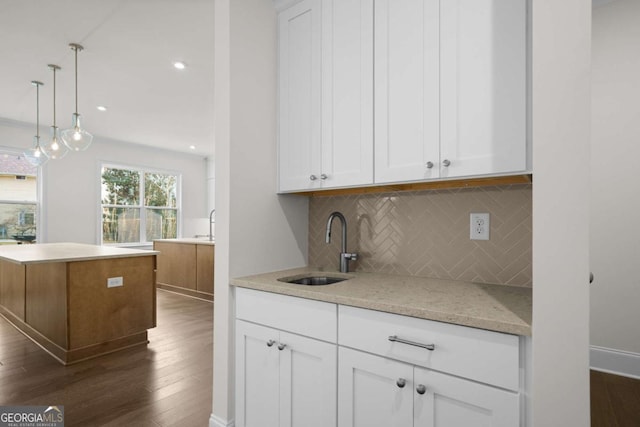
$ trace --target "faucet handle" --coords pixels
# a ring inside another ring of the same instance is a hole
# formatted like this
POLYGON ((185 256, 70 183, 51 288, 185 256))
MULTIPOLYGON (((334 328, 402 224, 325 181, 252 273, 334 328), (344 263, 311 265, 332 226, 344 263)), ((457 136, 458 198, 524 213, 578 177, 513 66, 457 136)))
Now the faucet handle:
POLYGON ((355 261, 357 260, 357 253, 342 253, 343 257, 348 260, 355 261))

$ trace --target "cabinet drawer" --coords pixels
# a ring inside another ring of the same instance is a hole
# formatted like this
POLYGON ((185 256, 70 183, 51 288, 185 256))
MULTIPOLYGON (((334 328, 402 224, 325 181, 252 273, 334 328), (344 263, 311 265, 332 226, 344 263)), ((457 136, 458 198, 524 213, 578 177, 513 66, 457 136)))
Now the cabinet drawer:
POLYGON ((282 295, 266 292, 243 288, 236 288, 236 318, 326 341, 337 343, 337 308, 335 304, 282 295))
POLYGON ((435 370, 514 390, 519 390, 519 340, 518 336, 387 313, 344 306, 339 306, 339 317, 338 344, 435 370), (435 349, 431 350, 397 341, 393 342, 388 339, 393 335, 399 339, 425 344, 433 344, 435 349))

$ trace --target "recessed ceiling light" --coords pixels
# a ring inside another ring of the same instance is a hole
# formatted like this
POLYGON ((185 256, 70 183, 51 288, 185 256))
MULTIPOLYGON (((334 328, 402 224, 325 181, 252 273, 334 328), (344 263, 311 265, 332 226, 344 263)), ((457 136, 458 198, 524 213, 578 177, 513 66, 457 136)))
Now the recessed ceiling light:
POLYGON ((100 105, 96 107, 99 111, 103 111, 101 112, 107 111, 107 107, 102 105, 100 105))
POLYGON ((173 66, 177 69, 182 70, 186 68, 186 64, 185 63, 180 61, 177 61, 173 63, 173 66))
POLYGON ((196 146, 195 145, 191 145, 188 147, 192 150, 195 150, 196 148, 196 146))

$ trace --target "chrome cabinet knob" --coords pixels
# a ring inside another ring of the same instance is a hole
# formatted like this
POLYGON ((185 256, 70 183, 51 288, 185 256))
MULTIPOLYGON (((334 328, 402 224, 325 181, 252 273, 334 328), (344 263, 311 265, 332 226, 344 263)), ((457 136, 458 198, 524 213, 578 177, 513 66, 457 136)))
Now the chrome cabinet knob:
POLYGON ((317 177, 316 176, 312 174, 312 176, 311 174, 309 178, 312 182, 313 181, 317 180, 317 177))
POLYGON ((429 169, 433 168, 434 164, 433 162, 429 161, 426 164, 426 168, 429 169))
POLYGON ((594 280, 594 276, 592 272, 590 272, 589 277, 589 283, 593 283, 594 280))
POLYGON ((426 391, 426 386, 419 384, 416 389, 417 393, 421 395, 423 395, 426 391))
POLYGON ((278 346, 278 350, 283 351, 286 346, 286 344, 280 343, 278 346))
POLYGON ((403 388, 406 384, 406 380, 402 378, 399 378, 396 383, 396 384, 399 388, 403 388))
POLYGON ((329 177, 325 174, 321 174, 320 176, 321 180, 325 180, 329 177))
POLYGON ((270 340, 266 343, 268 347, 272 347, 275 343, 275 341, 274 340, 270 340))
POLYGON ((442 166, 449 167, 451 163, 448 159, 444 159, 446 160, 443 160, 442 164, 444 165, 442 166))

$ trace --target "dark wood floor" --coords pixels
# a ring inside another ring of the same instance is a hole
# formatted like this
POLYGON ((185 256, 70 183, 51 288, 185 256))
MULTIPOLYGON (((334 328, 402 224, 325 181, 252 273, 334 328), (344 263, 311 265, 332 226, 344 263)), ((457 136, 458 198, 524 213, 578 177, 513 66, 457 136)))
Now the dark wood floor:
MULTIPOLYGON (((61 365, 0 317, 0 405, 64 405, 66 426, 159 426, 206 427, 211 410, 213 309, 211 303, 158 290, 158 327, 149 331, 150 345, 122 351, 66 367, 61 365)), ((591 411, 592 427, 640 427, 640 380, 591 371, 591 411)))
POLYGON ((591 371, 591 423, 592 427, 636 427, 640 426, 640 380, 595 371, 591 371))
POLYGON ((212 404, 212 349, 213 307, 211 303, 158 290, 157 327, 149 331, 149 345, 125 350, 66 367, 61 365, 0 317, 0 405, 64 405, 66 426, 179 426, 192 427, 207 426, 212 404))

